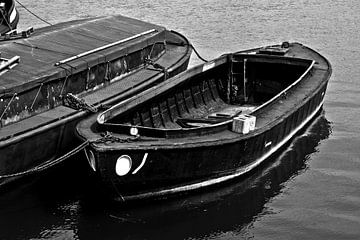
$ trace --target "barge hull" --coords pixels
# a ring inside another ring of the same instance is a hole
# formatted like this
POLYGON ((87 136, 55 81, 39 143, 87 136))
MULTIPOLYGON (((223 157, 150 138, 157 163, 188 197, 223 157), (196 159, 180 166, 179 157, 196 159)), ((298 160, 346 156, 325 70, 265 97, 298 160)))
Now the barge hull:
POLYGON ((76 95, 89 106, 93 106, 97 109, 110 106, 141 91, 185 70, 188 65, 192 47, 185 37, 178 33, 167 30, 159 26, 120 16, 84 20, 79 20, 67 23, 63 23, 36 30, 33 37, 11 41, 0 42, 0 49, 7 58, 18 53, 21 57, 20 63, 12 69, 3 73, 0 78, 0 113, 1 117, 0 138, 0 186, 25 176, 34 174, 63 161, 71 155, 76 154, 83 142, 76 137, 75 128, 78 121, 92 113, 83 108, 75 109, 64 105, 64 97, 69 93, 76 95), (104 36, 97 32, 93 38, 83 39, 85 43, 80 44, 79 40, 72 44, 70 39, 62 39, 63 35, 83 36, 84 30, 88 36, 96 28, 110 29, 114 31, 107 31, 104 36), (127 40, 115 45, 103 47, 104 41, 111 42, 118 38, 127 40), (72 53, 60 54, 55 48, 60 46, 72 53), (151 30, 151 34, 137 35, 132 33, 143 33, 151 30), (103 38, 100 43, 96 39, 99 35, 103 38), (154 64, 158 64, 162 69, 154 68, 154 64), (93 53, 87 53, 93 48, 97 50, 93 53), (35 46, 46 46, 47 50, 35 46), (119 22, 123 26, 116 26, 119 22), (90 45, 85 45, 88 40, 90 45), (117 20, 112 23, 111 19, 117 20))

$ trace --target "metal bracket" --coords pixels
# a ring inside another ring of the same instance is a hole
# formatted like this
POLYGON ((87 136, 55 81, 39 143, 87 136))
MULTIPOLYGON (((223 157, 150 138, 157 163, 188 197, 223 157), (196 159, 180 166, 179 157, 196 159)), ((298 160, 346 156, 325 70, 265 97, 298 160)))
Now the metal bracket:
POLYGON ((0 55, 0 75, 1 75, 10 69, 14 68, 20 61, 20 56, 15 56, 10 59, 1 58, 1 52, 0 55))
POLYGON ((34 28, 32 27, 31 27, 26 30, 19 32, 15 29, 1 35, 0 36, 0 41, 17 40, 15 39, 27 38, 34 32, 34 28))

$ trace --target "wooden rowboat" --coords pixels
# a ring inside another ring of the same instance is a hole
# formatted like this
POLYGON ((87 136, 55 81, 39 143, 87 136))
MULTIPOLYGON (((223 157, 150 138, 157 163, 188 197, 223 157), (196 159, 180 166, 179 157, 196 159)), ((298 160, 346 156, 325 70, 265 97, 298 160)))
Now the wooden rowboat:
POLYGON ((116 105, 100 114, 82 120, 77 126, 78 135, 89 142, 86 152, 90 165, 110 190, 115 200, 121 201, 162 197, 172 194, 194 190, 231 180, 249 172, 258 166, 287 143, 317 115, 322 107, 327 86, 332 70, 329 62, 315 51, 298 43, 286 43, 279 45, 224 55, 208 63, 195 67, 116 105))
POLYGON ((62 23, 34 30, 30 29, 21 33, 4 36, 0 41, 0 186, 20 177, 43 170, 66 159, 84 147, 75 136, 76 123, 91 112, 108 107, 186 69, 192 50, 188 40, 180 34, 157 25, 121 16, 109 16, 62 23))
POLYGON ((0 35, 2 35, 6 33, 16 29, 19 21, 19 15, 17 10, 15 7, 15 1, 13 0, 0 0, 0 35))

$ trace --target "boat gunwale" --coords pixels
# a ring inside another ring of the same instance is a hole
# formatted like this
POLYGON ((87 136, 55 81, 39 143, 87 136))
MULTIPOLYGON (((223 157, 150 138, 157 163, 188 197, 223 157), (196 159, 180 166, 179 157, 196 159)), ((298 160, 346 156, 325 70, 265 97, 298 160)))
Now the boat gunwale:
MULTIPOLYGON (((178 83, 171 88, 186 81, 197 74, 201 74, 196 70, 200 69, 204 70, 201 73, 209 70, 231 61, 233 56, 246 57, 250 56, 254 58, 261 59, 265 58, 273 60, 273 59, 290 60, 290 62, 307 62, 309 65, 302 75, 290 85, 280 92, 275 96, 247 114, 253 114, 278 100, 299 83, 309 74, 316 61, 302 58, 269 55, 263 54, 257 54, 229 53, 231 54, 226 54, 208 63, 201 64, 185 72, 178 75, 175 80, 180 79, 178 83), (227 61, 222 63, 221 61, 224 57, 227 61), (186 80, 180 81, 180 80, 186 77, 186 80), (189 71, 192 73, 187 77, 189 71), (216 64, 219 60, 220 63, 216 64), (210 64, 211 68, 208 67, 210 64)), ((172 135, 178 133, 182 136, 188 134, 203 131, 207 133, 218 131, 222 131, 226 125, 232 124, 233 120, 231 119, 216 123, 206 126, 186 128, 166 129, 124 124, 114 124, 106 123, 107 119, 105 115, 113 109, 119 108, 123 108, 122 104, 130 103, 139 97, 134 96, 126 100, 115 105, 111 108, 99 114, 97 118, 97 122, 100 126, 113 127, 119 127, 127 129, 129 133, 131 128, 136 128, 141 130, 150 131, 161 134, 167 138, 168 135, 172 135)), ((156 89, 163 87, 165 84, 165 89, 162 93, 167 91, 170 89, 166 87, 166 83, 162 83, 161 85, 154 87, 143 92, 142 94, 152 93, 156 89)), ((154 96, 146 98, 143 102, 147 101, 155 96, 155 94, 150 94, 154 96)), ((233 117, 235 117, 241 114, 240 112, 233 117)), ((115 114, 122 114, 126 111, 115 114)), ((138 102, 135 106, 139 104, 138 102)))
MULTIPOLYGON (((212 146, 219 146, 232 143, 246 139, 248 139, 261 134, 269 130, 281 122, 285 118, 292 114, 296 110, 290 111, 284 112, 284 114, 278 117, 264 126, 256 129, 246 134, 233 133, 230 138, 218 140, 220 139, 211 140, 205 139, 203 134, 198 140, 184 143, 185 142, 164 142, 166 141, 156 142, 158 138, 150 138, 142 144, 141 140, 136 142, 136 146, 133 146, 133 142, 125 143, 118 143, 110 145, 90 141, 90 145, 99 152, 105 152, 122 150, 126 149, 128 151, 135 151, 140 149, 144 151, 171 149, 176 148, 178 149, 181 148, 185 149, 212 146)), ((311 94, 306 97, 307 100, 312 99, 316 94, 328 81, 329 77, 328 76, 326 81, 322 81, 311 93, 311 94)), ((324 101, 322 101, 318 106, 318 112, 322 106, 324 101)), ((299 105, 303 105, 302 102, 298 102, 298 104, 294 109, 296 109, 299 105)), ((167 141, 175 139, 182 139, 180 138, 165 139, 167 141)), ((332 71, 329 67, 329 76, 330 76, 332 71)), ((192 140, 196 140, 193 137, 192 140)))

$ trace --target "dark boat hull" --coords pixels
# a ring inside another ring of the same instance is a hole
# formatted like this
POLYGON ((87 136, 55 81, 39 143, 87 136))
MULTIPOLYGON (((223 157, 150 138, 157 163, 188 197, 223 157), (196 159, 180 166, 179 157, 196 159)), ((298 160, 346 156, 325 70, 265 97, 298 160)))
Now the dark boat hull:
POLYGON ((332 71, 329 62, 314 51, 299 44, 292 44, 291 53, 297 57, 270 57, 266 54, 253 54, 254 50, 244 51, 246 54, 223 56, 211 62, 191 69, 162 84, 119 104, 99 115, 97 119, 91 118, 85 119, 78 124, 77 131, 82 139, 86 139, 91 143, 86 151, 89 163, 109 189, 115 200, 122 201, 165 197, 171 194, 193 191, 228 181, 247 174, 289 143, 297 133, 306 127, 322 109, 328 82, 332 71), (251 83, 251 75, 257 89, 253 97, 255 104, 260 99, 260 105, 249 113, 256 117, 256 126, 252 131, 240 132, 232 128, 237 115, 230 116, 229 120, 222 120, 214 123, 213 114, 219 111, 216 107, 244 106, 236 101, 232 104, 225 102, 233 100, 225 94, 233 87, 226 87, 232 78, 227 72, 233 73, 233 62, 245 66, 234 74, 244 73, 240 79, 251 83), (196 122, 200 119, 201 126, 179 126, 178 119, 190 119, 196 122), (278 83, 283 83, 283 79, 289 79, 289 72, 296 72, 293 80, 276 90, 278 83), (113 133, 108 136, 102 137, 104 130, 113 133), (271 75, 280 71, 286 71, 285 75, 271 75), (271 93, 264 103, 261 96, 271 93), (263 87, 272 83, 270 88, 263 87), (248 68, 248 75, 244 70, 248 68))
MULTIPOLYGON (((65 88, 64 92, 77 93, 85 99, 85 101, 97 107, 110 106, 141 91, 183 71, 187 68, 191 53, 191 47, 186 38, 178 33, 167 31, 146 39, 125 47, 118 47, 116 51, 107 50, 106 55, 101 53, 95 56, 101 56, 99 62, 69 77, 60 77, 51 81, 46 81, 42 84, 19 92, 14 98, 0 91, 1 99, 5 96, 5 100, 0 103, 1 111, 8 111, 1 116, 14 115, 8 118, 15 122, 8 124, 3 120, 0 130, 0 187, 20 178, 40 172, 61 162, 80 151, 84 147, 83 142, 76 137, 75 128, 78 121, 91 113, 85 109, 74 109, 64 106, 61 99, 57 96, 51 96, 51 90, 54 94, 65 88), (150 65, 144 64, 144 53, 154 54, 153 61, 163 63, 166 68, 166 74, 163 70, 153 69, 150 65), (29 112, 33 115, 28 116, 20 114, 24 119, 16 122, 18 114, 22 109, 15 109, 20 106, 31 106, 38 107, 38 112, 29 112), (157 41, 169 41, 168 45, 163 48, 154 46, 157 41), (7 108, 12 99, 18 102, 15 107, 7 108), (93 74, 97 83, 89 83, 89 78, 93 74), (44 101, 48 102, 48 109, 44 111, 44 101), (87 93, 82 93, 86 84, 87 93), (106 62, 107 57, 114 60, 106 62), (46 95, 47 100, 43 99, 46 95)), ((78 66, 77 71, 82 69, 78 66)), ((40 29, 39 31, 48 31, 40 29)))
POLYGON ((114 199, 118 201, 123 201, 150 198, 157 198, 176 193, 185 192, 198 189, 234 179, 247 173, 259 165, 284 146, 301 130, 321 111, 326 84, 311 99, 298 109, 280 121, 270 129, 263 132, 238 141, 201 147, 162 149, 143 151, 134 150, 98 152, 97 168, 102 179, 110 189, 114 199), (146 168, 141 168, 134 174, 120 178, 116 174, 114 170, 117 158, 122 155, 129 155, 133 160, 134 170, 141 165, 146 155, 146 168), (271 142, 271 146, 266 145, 271 142))

